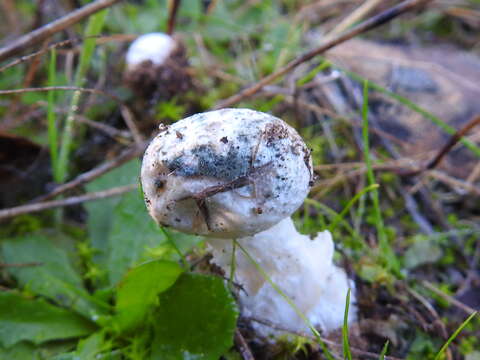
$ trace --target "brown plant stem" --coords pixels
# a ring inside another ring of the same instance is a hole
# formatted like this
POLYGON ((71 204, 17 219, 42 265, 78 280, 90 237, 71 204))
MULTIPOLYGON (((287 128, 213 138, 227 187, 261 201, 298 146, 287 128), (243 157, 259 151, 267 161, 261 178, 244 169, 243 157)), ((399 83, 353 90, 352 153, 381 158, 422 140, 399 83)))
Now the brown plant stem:
POLYGON ((69 13, 61 18, 54 21, 26 34, 15 40, 8 45, 0 49, 0 62, 18 53, 35 44, 43 41, 50 37, 54 34, 76 23, 89 16, 118 2, 120 0, 97 0, 74 11, 69 13))
POLYGON ((435 168, 449 152, 468 132, 476 126, 480 124, 480 115, 476 115, 463 127, 457 131, 451 136, 449 140, 438 152, 426 165, 419 169, 412 171, 401 173, 402 176, 414 176, 419 174, 427 170, 431 170, 435 168))
POLYGON ((137 146, 124 150, 119 156, 88 171, 81 174, 74 179, 66 183, 59 185, 49 193, 43 195, 33 200, 31 203, 43 202, 66 192, 89 182, 114 169, 120 166, 143 153, 146 147, 147 143, 143 143, 143 146, 137 146))
POLYGON ((76 91, 90 93, 104 96, 109 98, 119 104, 122 116, 134 139, 137 144, 139 145, 143 143, 143 138, 140 131, 137 127, 134 119, 132 111, 125 105, 121 99, 114 95, 108 93, 99 89, 85 88, 73 86, 48 86, 50 87, 30 88, 26 88, 6 90, 0 90, 0 95, 17 94, 25 93, 30 92, 44 92, 57 90, 66 91, 76 91))
POLYGON ((181 2, 181 0, 170 0, 169 3, 169 11, 167 27, 167 31, 166 31, 168 35, 172 35, 174 31, 179 7, 181 2))
POLYGON ((26 205, 0 210, 0 220, 2 220, 20 215, 42 211, 44 210, 68 206, 76 205, 84 202, 91 201, 120 195, 138 188, 138 184, 132 184, 130 185, 112 188, 107 190, 90 193, 84 195, 66 198, 65 199, 48 201, 26 205))

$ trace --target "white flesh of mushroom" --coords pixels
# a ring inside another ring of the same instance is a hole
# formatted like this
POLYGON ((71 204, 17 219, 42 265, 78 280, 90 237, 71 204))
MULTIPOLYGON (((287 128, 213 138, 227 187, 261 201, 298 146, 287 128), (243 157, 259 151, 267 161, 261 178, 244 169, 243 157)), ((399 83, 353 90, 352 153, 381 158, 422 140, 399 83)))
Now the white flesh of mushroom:
POLYGON ((175 40, 169 35, 162 33, 150 33, 139 36, 130 46, 127 52, 126 57, 127 68, 131 69, 140 64, 146 61, 150 61, 157 66, 162 65, 165 61, 172 53, 176 46, 175 40))
MULTIPOLYGON (((171 226, 183 232, 207 235, 214 254, 212 261, 229 273, 232 243, 224 239, 237 239, 265 270, 276 284, 290 297, 313 324, 328 332, 342 325, 347 290, 351 285, 342 269, 333 265, 333 243, 329 232, 322 232, 313 240, 297 232, 289 216, 302 204, 311 186, 312 172, 310 152, 297 132, 281 120, 268 114, 246 109, 222 109, 192 116, 161 130, 145 152, 141 177, 145 198, 150 215, 161 225, 171 226)), ((239 300, 245 315, 269 320, 291 330, 305 330, 306 326, 279 294, 270 286, 238 250, 235 279, 247 292, 240 291, 239 300)), ((256 324, 256 329, 264 335, 276 333, 269 328, 256 324)), ((350 319, 355 318, 355 306, 351 305, 350 319)))

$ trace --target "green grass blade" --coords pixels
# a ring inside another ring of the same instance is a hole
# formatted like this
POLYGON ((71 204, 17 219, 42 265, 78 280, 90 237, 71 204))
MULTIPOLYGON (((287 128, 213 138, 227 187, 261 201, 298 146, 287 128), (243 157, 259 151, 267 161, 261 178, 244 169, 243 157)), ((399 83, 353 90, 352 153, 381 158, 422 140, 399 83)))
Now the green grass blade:
POLYGON ((336 215, 331 224, 329 227, 329 231, 334 231, 334 230, 340 221, 341 222, 352 206, 366 193, 373 190, 377 189, 379 186, 378 184, 371 184, 363 189, 358 193, 351 199, 340 213, 336 215))
POLYGON ((105 22, 106 17, 108 13, 108 10, 104 10, 94 15, 90 18, 86 28, 84 36, 87 39, 85 39, 80 57, 79 63, 75 77, 75 86, 82 87, 85 81, 85 76, 88 70, 95 48, 96 44, 96 40, 94 37, 98 35, 102 29, 105 22))
MULTIPOLYGON (((55 91, 49 91, 47 97, 47 103, 48 101, 47 110, 48 138, 49 142, 50 154, 53 177, 55 182, 60 182, 58 171, 58 135, 56 123, 55 102, 55 91)), ((48 69, 48 86, 56 86, 56 51, 53 47, 50 53, 50 59, 48 69)))
MULTIPOLYGON (((373 189, 371 193, 371 197, 373 205, 375 221, 376 225, 381 256, 384 260, 386 267, 398 274, 400 269, 400 264, 395 254, 388 241, 380 208, 378 189, 373 189)), ((376 183, 373 171, 370 153, 369 138, 368 106, 369 85, 368 80, 364 80, 363 90, 362 121, 362 132, 364 157, 367 168, 367 179, 370 186, 376 183)))
POLYGON ((440 360, 442 355, 446 349, 447 349, 450 344, 466 326, 477 314, 479 312, 474 312, 460 325, 444 344, 436 355, 434 359, 435 360, 440 360))
POLYGON ((310 205, 314 207, 318 210, 323 213, 329 218, 333 219, 338 218, 339 220, 338 225, 342 225, 348 232, 361 248, 365 248, 365 244, 362 238, 358 232, 353 229, 351 225, 342 217, 334 210, 322 203, 318 201, 313 199, 307 198, 305 200, 305 204, 310 205))
POLYGON ((386 352, 387 354, 389 344, 389 340, 387 340, 384 345, 379 357, 379 360, 385 360, 386 352))
POLYGON ((278 286, 270 277, 261 266, 242 246, 237 240, 233 240, 235 241, 237 247, 241 250, 262 276, 272 287, 292 308, 312 332, 317 341, 321 347, 324 354, 328 360, 334 360, 326 345, 321 338, 319 333, 312 324, 309 320, 301 311, 297 306, 278 286))
MULTIPOLYGON (((108 10, 103 10, 92 16, 90 18, 84 34, 85 40, 81 51, 79 65, 78 65, 75 77, 75 86, 82 87, 85 81, 85 76, 88 70, 89 66, 95 47, 96 41, 93 37, 99 34, 105 22, 105 20, 108 10)), ((60 182, 65 181, 68 171, 68 165, 73 139, 73 129, 75 113, 77 109, 81 94, 79 91, 75 91, 73 94, 62 134, 62 143, 60 149, 58 163, 58 175, 60 182)))
POLYGON ((332 65, 331 64, 328 60, 324 59, 323 59, 321 63, 313 69, 307 73, 304 77, 300 78, 297 82, 297 86, 300 86, 304 85, 314 79, 315 76, 320 72, 330 67, 332 65))
POLYGON ((350 303, 351 289, 348 289, 346 300, 344 315, 344 321, 342 329, 343 349, 343 355, 344 359, 352 360, 352 354, 351 354, 349 342, 348 337, 348 319, 349 307, 350 303))
POLYGON ((236 241, 232 241, 232 253, 231 258, 230 273, 230 277, 228 283, 229 287, 233 292, 234 286, 234 280, 236 269, 236 251, 237 243, 236 241))
POLYGON ((163 228, 165 227, 160 226, 161 231, 164 235, 168 242, 173 248, 180 258, 184 268, 186 271, 189 267, 189 266, 188 262, 173 238, 169 233, 168 231, 163 228))

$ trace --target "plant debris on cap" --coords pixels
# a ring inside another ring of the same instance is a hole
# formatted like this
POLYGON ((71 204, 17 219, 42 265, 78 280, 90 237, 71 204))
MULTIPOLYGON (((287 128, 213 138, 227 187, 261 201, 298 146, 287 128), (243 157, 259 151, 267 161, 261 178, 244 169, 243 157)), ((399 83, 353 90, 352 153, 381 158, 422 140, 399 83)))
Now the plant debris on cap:
POLYGON ((184 232, 227 238, 247 236, 263 231, 289 216, 300 206, 307 194, 312 183, 312 170, 310 152, 296 131, 280 119, 268 114, 247 109, 224 109, 195 115, 180 121, 162 130, 147 148, 142 164, 141 179, 147 207, 151 216, 161 225, 171 226, 184 232))

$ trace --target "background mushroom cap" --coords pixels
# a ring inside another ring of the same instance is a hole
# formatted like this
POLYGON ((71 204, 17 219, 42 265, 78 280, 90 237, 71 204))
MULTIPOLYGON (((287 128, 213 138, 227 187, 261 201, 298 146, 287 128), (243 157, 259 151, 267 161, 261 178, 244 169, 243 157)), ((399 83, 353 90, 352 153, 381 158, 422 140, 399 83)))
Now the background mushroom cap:
POLYGON ((150 33, 139 36, 135 41, 134 40, 128 49, 126 56, 127 67, 130 69, 146 61, 150 61, 157 66, 162 65, 171 54, 176 47, 176 42, 170 35, 163 33, 150 33))
POLYGON ((159 133, 146 150, 142 166, 141 179, 147 207, 151 216, 160 224, 173 227, 184 232, 226 238, 248 236, 267 229, 293 213, 304 201, 312 181, 312 170, 310 152, 297 132, 283 121, 268 114, 246 109, 223 109, 195 115, 177 122, 159 133))

